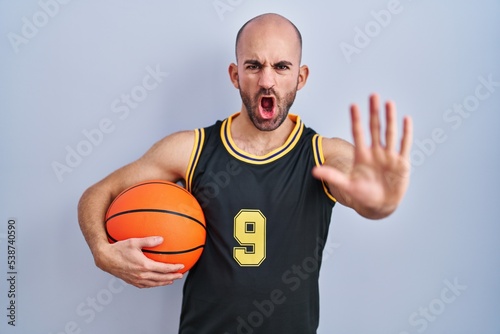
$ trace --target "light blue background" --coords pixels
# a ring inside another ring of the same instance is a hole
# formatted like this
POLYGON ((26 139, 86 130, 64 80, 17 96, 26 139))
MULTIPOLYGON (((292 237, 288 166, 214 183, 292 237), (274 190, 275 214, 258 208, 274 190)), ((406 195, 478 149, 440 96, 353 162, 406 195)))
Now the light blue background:
POLYGON ((355 46, 356 29, 377 28, 374 14, 386 9, 395 1, 246 1, 242 0, 198 1, 75 1, 50 7, 54 17, 40 15, 43 0, 22 2, 0 1, 0 220, 0 287, 0 333, 176 333, 180 309, 182 281, 170 287, 141 290, 123 285, 95 267, 76 220, 76 203, 84 190, 107 174, 142 155, 155 141, 175 131, 206 126, 240 109, 240 96, 228 80, 227 67, 234 59, 234 41, 238 28, 251 17, 267 12, 277 12, 290 18, 301 30, 304 40, 304 61, 312 71, 306 87, 299 93, 292 112, 300 114, 308 126, 327 136, 336 136, 351 140, 348 108, 353 101, 360 105, 366 117, 368 95, 373 92, 396 102, 400 120, 404 113, 413 116, 416 144, 412 150, 413 171, 410 188, 397 213, 381 221, 368 221, 339 205, 334 209, 327 255, 321 271, 321 316, 319 333, 379 333, 383 334, 426 333, 500 333, 500 236, 498 199, 500 160, 500 87, 496 87, 457 125, 447 110, 457 104, 472 103, 481 77, 500 83, 500 1, 402 0, 386 26, 371 32, 370 43, 348 59, 341 50, 342 42, 355 46), (11 216, 18 220, 18 270, 17 327, 7 326, 6 251, 6 225, 11 216), (72 170, 58 178, 53 168, 54 161, 66 165, 67 145, 73 149, 86 139, 82 131, 94 129, 107 118, 112 128, 72 170), (169 73, 123 120, 113 110, 112 103, 142 84, 147 67, 169 73), (23 25, 35 18, 41 26, 33 37, 15 48, 8 37, 22 34, 23 25), (444 303, 441 295, 447 281, 463 286, 452 302, 444 303), (433 131, 440 131, 439 143, 429 144, 433 131), (420 314, 426 308, 431 310, 432 322, 420 314), (225 3, 225 12, 215 8, 225 3))

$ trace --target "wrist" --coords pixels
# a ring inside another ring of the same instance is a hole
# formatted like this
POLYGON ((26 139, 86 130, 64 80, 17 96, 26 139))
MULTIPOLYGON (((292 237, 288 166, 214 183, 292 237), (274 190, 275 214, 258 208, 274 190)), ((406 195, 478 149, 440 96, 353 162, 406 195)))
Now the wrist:
POLYGON ((385 218, 392 214, 396 209, 398 205, 383 205, 385 206, 375 207, 368 207, 356 208, 355 211, 362 216, 368 219, 377 220, 385 218))
POLYGON ((95 244, 91 247, 91 251, 94 258, 94 262, 97 267, 103 270, 107 261, 107 256, 109 253, 109 247, 111 244, 106 240, 104 240, 100 242, 95 244))

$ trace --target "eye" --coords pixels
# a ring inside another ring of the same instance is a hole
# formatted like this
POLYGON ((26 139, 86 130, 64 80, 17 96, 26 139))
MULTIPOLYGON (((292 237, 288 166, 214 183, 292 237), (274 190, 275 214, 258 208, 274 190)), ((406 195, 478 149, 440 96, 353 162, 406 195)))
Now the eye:
POLYGON ((286 64, 280 63, 279 63, 274 66, 274 68, 277 70, 282 71, 289 70, 290 68, 290 66, 286 64))
POLYGON ((260 69, 261 66, 258 64, 247 64, 245 68, 248 70, 253 71, 260 69))

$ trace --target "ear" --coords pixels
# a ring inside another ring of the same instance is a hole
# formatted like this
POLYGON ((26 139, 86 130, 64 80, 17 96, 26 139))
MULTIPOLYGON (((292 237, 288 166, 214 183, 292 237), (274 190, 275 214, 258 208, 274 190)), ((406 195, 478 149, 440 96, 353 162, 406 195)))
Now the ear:
POLYGON ((235 88, 239 89, 238 72, 238 68, 236 64, 232 63, 229 66, 228 70, 231 82, 235 88))
POLYGON ((299 70, 298 83, 297 90, 300 90, 306 84, 308 76, 309 76, 309 69, 307 65, 302 65, 299 70))

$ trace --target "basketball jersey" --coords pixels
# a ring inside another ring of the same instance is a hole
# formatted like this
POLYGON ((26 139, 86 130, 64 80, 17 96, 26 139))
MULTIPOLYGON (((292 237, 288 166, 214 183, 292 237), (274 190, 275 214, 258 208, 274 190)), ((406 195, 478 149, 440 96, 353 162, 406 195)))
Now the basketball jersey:
POLYGON ((319 300, 318 281, 323 249, 326 242, 334 199, 323 182, 314 178, 311 173, 313 167, 323 163, 322 138, 311 129, 306 127, 297 115, 288 115, 295 125, 285 144, 264 156, 257 156, 246 153, 235 145, 230 132, 232 119, 239 115, 236 114, 209 127, 195 130, 195 145, 186 175, 186 187, 197 199, 204 211, 207 227, 207 236, 205 248, 197 264, 190 270, 185 282, 179 333, 185 334, 231 334, 270 333, 304 334, 315 333, 319 322, 319 300))

